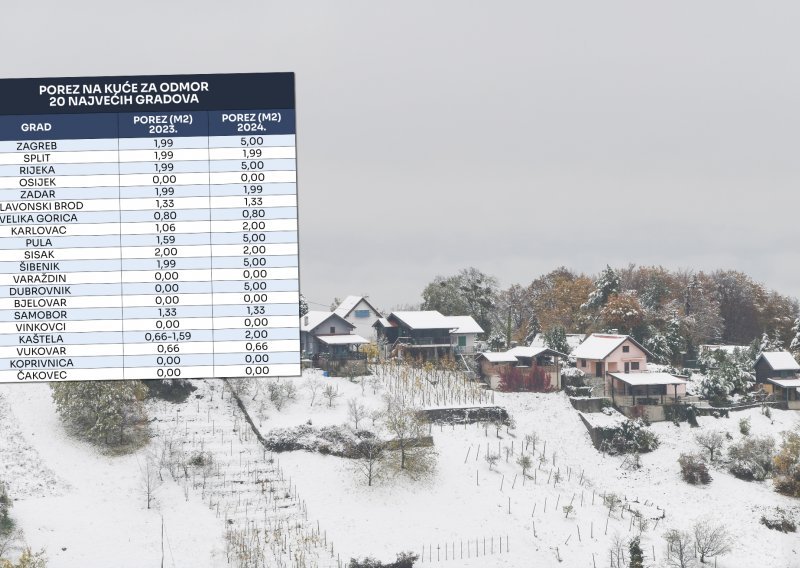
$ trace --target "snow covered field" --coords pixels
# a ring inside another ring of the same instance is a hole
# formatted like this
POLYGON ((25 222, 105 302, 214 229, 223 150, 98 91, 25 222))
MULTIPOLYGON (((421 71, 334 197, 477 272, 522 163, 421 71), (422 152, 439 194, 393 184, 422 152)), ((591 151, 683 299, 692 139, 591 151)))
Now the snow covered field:
MULTIPOLYGON (((593 447, 585 427, 564 394, 495 393, 493 404, 508 409, 516 427, 498 429, 486 424, 433 425, 430 430, 437 456, 434 473, 420 481, 393 474, 369 487, 351 459, 300 451, 278 453, 271 464, 229 394, 221 398, 222 382, 206 380, 185 404, 153 403, 148 408, 155 437, 149 449, 157 448, 166 435, 176 436, 189 452, 198 447, 213 455, 217 470, 207 487, 196 474, 177 482, 168 478, 157 492, 154 507, 148 511, 141 487, 146 448, 130 456, 107 456, 66 435, 55 413, 47 384, 0 386, 0 473, 15 500, 11 513, 24 531, 25 541, 35 549, 46 548, 51 566, 68 568, 160 566, 162 515, 165 528, 165 566, 228 567, 225 529, 293 523, 304 538, 286 542, 286 550, 306 550, 308 566, 334 566, 353 557, 374 556, 387 562, 402 550, 424 555, 419 565, 483 567, 560 566, 609 566, 609 549, 616 535, 627 538, 640 531, 647 565, 664 566, 664 532, 670 528, 687 528, 705 516, 724 522, 735 536, 733 552, 717 559, 720 568, 761 566, 800 567, 800 537, 767 529, 758 519, 777 506, 800 513, 800 503, 773 492, 771 481, 747 482, 735 478, 720 467, 712 467, 712 484, 694 487, 681 480, 677 459, 681 452, 696 452, 695 432, 686 424, 658 423, 652 427, 662 441, 657 451, 641 456, 641 469, 629 469, 621 456, 604 456, 593 447), (524 480, 517 460, 522 453, 531 456, 534 466, 524 480), (614 493, 624 505, 610 512, 602 496, 614 493), (501 455, 492 467, 484 458, 487 450, 501 455), (535 432, 535 450, 529 436, 535 432)), ((310 392, 297 381, 297 395, 279 410, 269 403, 266 389, 241 396, 260 432, 306 424, 318 427, 348 423, 348 400, 355 399, 372 411, 383 407, 382 392, 369 383, 317 376, 340 393, 331 405, 318 393, 312 407, 310 392)), ((700 428, 724 431, 739 440, 739 418, 750 417, 752 434, 778 434, 798 423, 799 412, 773 410, 771 420, 753 408, 724 418, 700 417, 700 428)))

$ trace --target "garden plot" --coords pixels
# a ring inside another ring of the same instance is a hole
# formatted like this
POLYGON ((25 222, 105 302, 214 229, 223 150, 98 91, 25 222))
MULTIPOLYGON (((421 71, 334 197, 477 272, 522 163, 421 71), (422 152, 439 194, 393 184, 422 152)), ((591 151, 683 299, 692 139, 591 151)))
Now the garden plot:
POLYGON ((332 542, 318 524, 308 520, 306 507, 290 477, 283 476, 278 458, 265 450, 246 421, 222 380, 195 381, 198 390, 183 404, 156 402, 151 404, 147 412, 154 418, 156 461, 169 471, 172 478, 180 487, 186 499, 201 498, 225 527, 225 557, 229 566, 260 568, 271 567, 325 568, 339 565, 332 542))
POLYGON ((140 465, 144 463, 145 451, 125 456, 100 455, 92 446, 67 436, 54 409, 48 384, 33 384, 0 386, 0 395, 5 399, 0 414, 0 445, 2 449, 2 470, 14 502, 11 513, 19 528, 23 530, 25 542, 35 550, 45 549, 51 566, 61 568, 85 568, 89 566, 113 566, 117 568, 136 568, 159 565, 162 557, 162 518, 164 529, 164 566, 227 567, 222 538, 224 526, 199 500, 186 500, 178 485, 166 482, 159 489, 152 509, 148 510, 141 489, 142 478, 140 465))
MULTIPOLYGON (((800 565, 796 535, 771 531, 758 522, 763 511, 776 506, 791 509, 797 503, 774 492, 770 483, 748 483, 713 468, 714 481, 708 486, 690 486, 681 480, 677 459, 681 452, 696 451, 693 428, 663 423, 652 426, 661 439, 660 448, 642 456, 638 468, 623 456, 604 455, 594 449, 584 424, 562 393, 489 393, 482 403, 505 407, 513 418, 514 428, 488 423, 429 426, 438 458, 434 474, 416 481, 401 474, 368 486, 352 460, 302 451, 280 453, 281 466, 307 501, 308 513, 325 525, 343 558, 371 556, 390 561, 397 552, 408 551, 424 557, 419 561, 464 566, 517 566, 530 562, 551 565, 607 566, 629 552, 616 547, 614 542, 639 534, 647 563, 659 565, 664 561, 664 533, 671 528, 690 530, 696 521, 707 518, 724 523, 735 537, 732 552, 716 559, 720 568, 744 567, 770 561, 775 565, 800 565), (519 458, 528 454, 533 466, 523 478, 519 458), (487 452, 500 457, 486 461, 487 452)), ((418 380, 395 380, 389 374, 365 380, 322 379, 342 395, 329 406, 325 401, 310 405, 309 393, 298 385, 295 400, 281 410, 270 409, 259 427, 266 434, 276 425, 285 428, 311 421, 316 426, 348 423, 347 399, 356 398, 369 408, 381 408, 383 395, 394 381, 402 391, 422 402, 418 380)), ((752 410, 753 432, 786 430, 796 421, 796 413, 773 411, 774 424, 760 419, 752 410)), ((701 428, 723 428, 738 435, 738 414, 729 419, 700 418, 701 428)), ((247 407, 257 411, 261 396, 249 397, 247 407)))

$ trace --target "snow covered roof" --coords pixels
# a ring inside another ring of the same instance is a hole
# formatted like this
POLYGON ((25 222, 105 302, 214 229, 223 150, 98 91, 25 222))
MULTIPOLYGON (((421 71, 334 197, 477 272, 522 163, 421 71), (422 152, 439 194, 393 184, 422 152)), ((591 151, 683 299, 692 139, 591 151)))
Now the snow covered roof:
POLYGON ((452 328, 451 333, 483 333, 484 331, 476 321, 470 316, 445 316, 450 323, 452 328))
POLYGON ((587 336, 586 334, 566 334, 566 340, 571 352, 583 342, 587 336))
POLYGON ((508 352, 501 353, 495 352, 483 352, 479 353, 478 357, 483 357, 490 362, 495 363, 517 363, 517 358, 513 355, 508 352))
POLYGON ((448 319, 438 311, 432 310, 430 311, 404 311, 392 312, 389 317, 394 317, 412 329, 452 329, 448 319))
POLYGON ((765 360, 772 370, 779 371, 795 371, 800 370, 800 366, 791 354, 791 353, 784 351, 776 351, 774 352, 762 352, 759 357, 759 361, 762 357, 765 360))
POLYGON ((352 329, 354 325, 348 322, 333 312, 319 311, 310 311, 300 318, 300 330, 303 331, 309 332, 326 321, 328 319, 332 317, 336 317, 340 319, 352 329))
POLYGON ((373 327, 379 325, 386 328, 393 327, 397 327, 396 325, 391 322, 386 318, 378 318, 374 324, 373 323, 373 327))
POLYGON ((333 312, 344 318, 347 317, 358 304, 363 301, 376 313, 380 315, 380 312, 372 306, 366 298, 362 296, 356 296, 352 295, 346 297, 333 312))
POLYGON ((320 341, 328 345, 342 345, 363 344, 370 343, 367 339, 355 334, 341 334, 337 335, 321 335, 317 337, 320 341))
POLYGON ((700 345, 700 352, 721 351, 730 354, 734 354, 738 350, 743 350, 748 349, 748 346, 734 345, 718 345, 706 344, 704 345, 700 345))
POLYGON ((508 353, 518 357, 532 358, 542 354, 548 354, 563 357, 567 357, 567 355, 556 351, 546 347, 518 346, 506 351, 508 353))
POLYGON ((521 358, 532 358, 542 354, 554 355, 555 356, 567 357, 566 355, 545 347, 541 348, 537 347, 517 346, 505 352, 481 352, 478 357, 483 356, 489 361, 494 363, 507 362, 516 362, 521 358))
POLYGON ((651 353, 629 335, 601 334, 592 334, 573 350, 572 356, 581 359, 586 359, 599 360, 604 359, 620 346, 624 341, 629 340, 651 357, 651 353))
POLYGON ((768 378, 767 380, 772 383, 783 388, 787 388, 800 387, 800 378, 786 379, 768 378))
POLYGON ((652 373, 643 372, 639 373, 609 373, 609 375, 632 386, 676 385, 679 384, 686 384, 687 380, 674 376, 668 373, 658 372, 652 373))

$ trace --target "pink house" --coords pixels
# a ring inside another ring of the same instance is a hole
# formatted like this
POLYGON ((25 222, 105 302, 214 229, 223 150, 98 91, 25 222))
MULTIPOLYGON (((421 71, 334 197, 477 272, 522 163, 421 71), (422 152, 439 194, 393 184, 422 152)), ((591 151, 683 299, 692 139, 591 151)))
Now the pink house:
POLYGON ((594 333, 587 338, 574 349, 571 355, 576 358, 576 364, 577 368, 590 376, 605 379, 608 372, 615 372, 634 373, 647 371, 647 360, 652 354, 639 343, 629 335, 619 335, 594 333))

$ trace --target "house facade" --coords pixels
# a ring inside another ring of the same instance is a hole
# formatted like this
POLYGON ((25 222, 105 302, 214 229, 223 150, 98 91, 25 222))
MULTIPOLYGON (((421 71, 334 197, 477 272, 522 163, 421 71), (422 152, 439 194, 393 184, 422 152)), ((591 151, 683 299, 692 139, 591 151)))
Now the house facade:
POLYGON ((436 360, 440 358, 457 356, 474 353, 476 336, 484 331, 471 316, 445 316, 437 311, 397 311, 390 314, 385 318, 379 318, 374 325, 379 343, 382 347, 383 357, 408 356, 425 360, 436 360))
POLYGON ((366 371, 366 357, 359 351, 359 347, 370 342, 359 335, 352 333, 355 326, 340 316, 332 312, 309 311, 306 315, 300 317, 300 348, 303 352, 304 357, 310 359, 313 365, 327 371, 334 371, 339 369, 345 361, 364 361, 364 367, 361 371, 366 371))
POLYGON ((574 349, 571 355, 576 361, 576 367, 593 380, 591 382, 596 391, 602 391, 605 396, 611 392, 611 380, 608 373, 637 373, 646 372, 648 359, 652 354, 639 343, 629 335, 605 334, 595 333, 586 338, 583 342, 574 349))
POLYGON ((334 311, 334 312, 354 326, 354 333, 373 342, 377 341, 377 334, 374 324, 382 315, 368 300, 365 296, 347 296, 334 311))
POLYGON ((479 376, 493 389, 497 389, 502 380, 502 376, 512 368, 517 368, 527 373, 541 372, 547 384, 554 390, 561 390, 560 366, 562 360, 567 359, 567 355, 545 347, 527 347, 519 346, 502 353, 494 352, 482 352, 475 357, 479 367, 479 376))
POLYGON ((754 366, 755 370, 756 381, 763 390, 778 400, 785 401, 790 409, 800 409, 800 365, 789 352, 782 351, 762 352, 757 359, 754 366))

